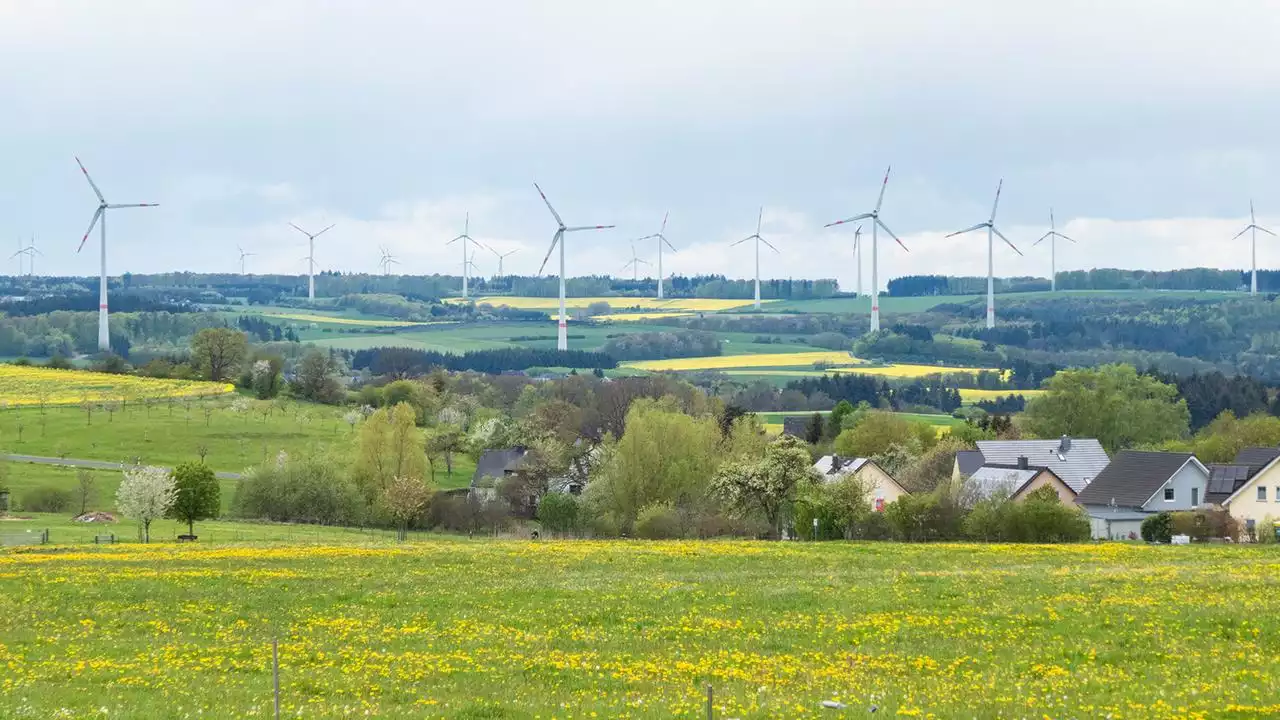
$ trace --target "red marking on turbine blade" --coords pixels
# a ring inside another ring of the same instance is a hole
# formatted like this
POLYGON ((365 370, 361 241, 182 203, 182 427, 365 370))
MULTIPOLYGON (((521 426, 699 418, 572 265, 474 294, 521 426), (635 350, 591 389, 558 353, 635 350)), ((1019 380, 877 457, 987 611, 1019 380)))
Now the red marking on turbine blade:
POLYGON ((879 309, 878 305, 876 305, 872 307, 873 312, 878 312, 879 310, 879 309))

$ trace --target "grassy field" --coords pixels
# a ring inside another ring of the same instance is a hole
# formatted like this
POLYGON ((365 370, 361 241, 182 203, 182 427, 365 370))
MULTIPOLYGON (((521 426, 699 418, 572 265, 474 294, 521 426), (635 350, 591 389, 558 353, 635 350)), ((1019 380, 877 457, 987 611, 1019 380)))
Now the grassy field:
POLYGON ((1272 641, 1280 631, 1280 554, 1268 547, 1102 545, 1016 546, 718 542, 540 542, 436 539, 409 544, 114 546, 0 552, 0 717, 271 717, 271 638, 279 638, 283 717, 628 718, 704 718, 705 685, 714 686, 717 718, 960 717, 1259 718, 1280 713, 1280 660, 1272 641), (844 702, 846 710, 824 710, 822 701, 844 702))
POLYGON ((42 367, 0 364, 0 407, 39 405, 71 405, 86 402, 124 402, 149 399, 212 397, 233 392, 235 386, 225 383, 164 379, 76 370, 61 370, 42 367))
POLYGON ((700 357, 629 362, 624 365, 632 369, 652 371, 691 371, 712 370, 721 371, 731 376, 738 375, 752 377, 771 375, 782 378, 818 377, 828 373, 851 373, 899 378, 913 378, 942 373, 978 373, 982 368, 965 368, 936 365, 897 363, 873 365, 842 351, 796 351, 795 346, 773 344, 767 346, 775 351, 700 357), (814 366, 820 363, 835 366, 818 370, 814 366))
MULTIPOLYGON (((744 307, 754 304, 752 299, 669 298, 660 300, 655 297, 566 297, 566 308, 585 308, 596 303, 607 303, 613 308, 665 311, 714 312, 744 307)), ((512 308, 529 310, 536 309, 559 310, 559 297, 497 296, 488 296, 473 299, 477 305, 488 304, 496 307, 507 306, 512 308)), ((450 302, 461 302, 461 298, 452 298, 450 302)))
MULTIPOLYGON (((952 428, 964 424, 963 420, 948 415, 938 414, 912 413, 901 412, 894 414, 904 419, 916 422, 920 422, 935 426, 938 435, 943 435, 952 428)), ((783 411, 781 412, 760 412, 754 413, 768 433, 775 435, 780 434, 783 430, 785 417, 811 417, 815 411, 783 411)), ((829 411, 822 411, 822 415, 829 415, 829 411)))

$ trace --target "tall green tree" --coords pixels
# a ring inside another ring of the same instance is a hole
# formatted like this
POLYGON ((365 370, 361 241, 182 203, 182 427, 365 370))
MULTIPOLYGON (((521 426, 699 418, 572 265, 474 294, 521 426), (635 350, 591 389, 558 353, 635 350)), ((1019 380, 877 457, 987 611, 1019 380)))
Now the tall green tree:
POLYGON ((760 511, 768 524, 772 538, 780 537, 782 514, 799 490, 820 481, 819 473, 813 468, 809 454, 802 441, 790 435, 782 435, 766 449, 764 458, 756 462, 731 462, 721 467, 711 483, 714 492, 739 509, 745 511, 760 511))
POLYGON ((905 447, 910 455, 916 455, 933 447, 937 442, 937 436, 933 426, 924 423, 906 420, 892 413, 881 411, 868 411, 851 428, 843 431, 836 437, 834 448, 837 454, 858 457, 872 457, 884 454, 895 446, 905 447))
POLYGON ((188 534, 194 534, 194 522, 198 520, 216 518, 220 511, 220 487, 213 470, 201 462, 190 462, 177 465, 173 471, 174 495, 173 502, 168 511, 169 517, 188 523, 188 534))
POLYGON ((248 354, 248 341, 245 333, 237 329, 225 328, 206 328, 196 333, 191 341, 192 361, 202 375, 212 381, 222 381, 236 374, 248 354))
POLYGON ((1189 413, 1185 400, 1178 397, 1176 387, 1149 376, 1140 374, 1131 365, 1113 364, 1095 368, 1063 370, 1044 383, 1045 394, 1029 400, 1025 414, 1024 428, 1036 437, 1051 438, 1063 435, 1096 438, 1110 452, 1143 444, 1157 444, 1183 437, 1188 432, 1189 413))
POLYGON ((378 409, 364 421, 360 428, 352 474, 370 502, 377 499, 397 477, 427 478, 427 466, 421 433, 415 423, 416 411, 407 403, 400 403, 392 407, 378 409))

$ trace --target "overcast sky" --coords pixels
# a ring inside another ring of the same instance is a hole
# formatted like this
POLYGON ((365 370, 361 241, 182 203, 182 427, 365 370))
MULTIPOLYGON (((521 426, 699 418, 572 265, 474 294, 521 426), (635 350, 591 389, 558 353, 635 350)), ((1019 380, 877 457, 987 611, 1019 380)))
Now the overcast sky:
MULTIPOLYGON (((301 272, 306 239, 286 225, 338 225, 316 244, 320 268, 374 272, 382 244, 400 258, 402 273, 459 272, 460 250, 442 244, 458 233, 469 210, 473 237, 506 252, 508 272, 536 272, 555 227, 531 184, 538 181, 569 224, 617 223, 618 230, 570 235, 569 274, 616 272, 630 256, 629 239, 653 232, 669 210, 668 236, 681 252, 666 258, 668 272, 752 274, 750 250, 727 244, 754 232, 757 208, 765 206, 763 235, 782 251, 761 260, 767 276, 834 277, 853 289, 852 229, 823 230, 823 223, 872 208, 886 166, 893 166, 882 217, 912 251, 881 243, 881 279, 912 273, 985 274, 985 235, 943 239, 945 233, 986 220, 998 179, 1005 181, 997 224, 1027 255, 997 247, 996 274, 1048 274, 1048 243, 1032 248, 1054 206, 1060 229, 1080 242, 1059 246, 1059 268, 1249 266, 1248 239, 1232 240, 1256 200, 1260 223, 1280 226, 1280 144, 1275 131, 1280 81, 1280 15, 1274 2, 931 0, 799 0, 491 1, 146 0, 5 0, 0 6, 0 246, 36 234, 42 272, 96 274, 96 236, 79 256, 74 252, 97 202, 72 159, 79 154, 111 202, 160 202, 159 209, 113 211, 109 233, 110 273, 237 269, 236 244, 251 252, 250 271, 301 272)), ((1280 240, 1259 236, 1259 266, 1280 268, 1280 240)), ((493 256, 476 257, 482 275, 497 269, 493 256)))

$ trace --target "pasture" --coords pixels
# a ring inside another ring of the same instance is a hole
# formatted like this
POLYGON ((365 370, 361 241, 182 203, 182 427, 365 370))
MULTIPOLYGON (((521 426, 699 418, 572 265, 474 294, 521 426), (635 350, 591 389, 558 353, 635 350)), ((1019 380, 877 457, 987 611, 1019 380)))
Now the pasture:
POLYGON ((716 718, 919 717, 1102 717, 1129 718, 1260 717, 1280 713, 1280 661, 1272 640, 1280 630, 1280 554, 1261 546, 1148 546, 1124 543, 1053 546, 853 544, 845 543, 510 541, 435 538, 403 545, 376 543, 105 546, 0 550, 0 717, 272 717, 271 639, 279 639, 283 717, 703 718, 706 684, 714 687, 716 718), (823 701, 841 702, 843 710, 825 710, 823 701))

